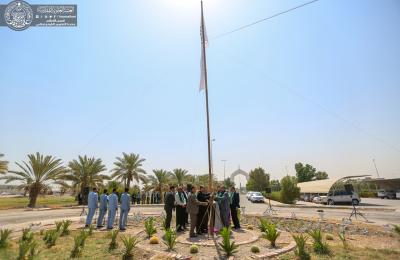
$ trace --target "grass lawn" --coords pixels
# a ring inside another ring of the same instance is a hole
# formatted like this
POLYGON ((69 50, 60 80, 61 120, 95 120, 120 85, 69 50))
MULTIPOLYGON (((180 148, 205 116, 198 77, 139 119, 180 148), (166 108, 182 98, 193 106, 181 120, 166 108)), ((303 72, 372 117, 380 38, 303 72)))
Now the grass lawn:
MULTIPOLYGON (((55 196, 50 195, 46 196, 39 196, 37 200, 37 207, 42 207, 57 208, 67 206, 77 205, 77 202, 73 196, 67 196, 69 195, 61 196, 55 196)), ((23 208, 27 206, 29 201, 29 197, 19 198, 1 198, 0 196, 0 210, 4 209, 23 208)))
MULTIPOLYGON (((121 259, 122 257, 124 246, 120 238, 125 234, 118 234, 117 243, 118 241, 118 248, 111 251, 108 250, 110 239, 107 232, 94 232, 93 235, 87 238, 81 257, 78 259, 121 259)), ((57 238, 56 245, 48 249, 43 240, 43 236, 38 233, 34 233, 34 239, 38 244, 39 254, 33 258, 36 260, 46 259, 50 260, 57 259, 70 259, 71 250, 72 250, 74 242, 74 238, 80 231, 72 231, 69 235, 57 238)), ((0 249, 0 259, 15 260, 18 255, 18 240, 12 240, 6 249, 0 249)), ((148 259, 150 254, 139 249, 134 249, 135 259, 148 259)))

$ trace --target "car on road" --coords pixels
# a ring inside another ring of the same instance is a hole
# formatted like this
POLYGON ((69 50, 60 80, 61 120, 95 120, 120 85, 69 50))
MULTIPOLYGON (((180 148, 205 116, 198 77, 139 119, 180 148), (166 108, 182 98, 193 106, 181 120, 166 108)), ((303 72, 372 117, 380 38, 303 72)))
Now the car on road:
POLYGON ((359 204, 361 200, 357 193, 352 191, 348 191, 339 190, 335 191, 328 193, 326 200, 327 205, 342 204, 348 204, 357 205, 359 204))
POLYGON ((246 197, 249 201, 251 196, 254 192, 252 191, 248 191, 250 192, 247 192, 246 197))
POLYGON ((264 196, 260 193, 262 192, 253 192, 251 196, 250 195, 250 200, 252 203, 256 203, 259 202, 264 203, 264 196))
POLYGON ((395 199, 396 197, 396 192, 392 190, 379 190, 377 195, 378 195, 379 198, 384 199, 395 199))
POLYGON ((399 199, 400 199, 400 191, 397 191, 396 194, 396 198, 399 199))
POLYGON ((315 203, 322 204, 326 204, 327 202, 327 196, 317 196, 313 198, 312 202, 315 203))

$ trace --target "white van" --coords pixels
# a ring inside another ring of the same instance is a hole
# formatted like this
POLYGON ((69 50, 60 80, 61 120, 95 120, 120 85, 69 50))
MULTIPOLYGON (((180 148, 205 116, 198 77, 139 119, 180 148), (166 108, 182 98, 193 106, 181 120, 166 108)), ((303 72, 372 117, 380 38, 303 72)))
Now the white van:
POLYGON ((357 193, 353 192, 344 191, 338 190, 339 191, 334 191, 329 193, 326 199, 328 205, 332 205, 340 203, 345 203, 357 205, 361 202, 361 200, 357 193))

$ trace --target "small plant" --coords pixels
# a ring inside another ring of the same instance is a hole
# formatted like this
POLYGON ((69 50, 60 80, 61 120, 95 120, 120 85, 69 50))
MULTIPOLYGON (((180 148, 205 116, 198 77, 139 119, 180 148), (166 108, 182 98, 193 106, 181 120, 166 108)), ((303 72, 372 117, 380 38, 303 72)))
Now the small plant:
POLYGON ((190 254, 197 254, 199 251, 199 247, 195 244, 194 244, 190 246, 190 254))
POLYGON ((148 237, 148 238, 152 238, 150 237, 157 232, 156 228, 154 226, 154 218, 150 217, 151 218, 146 219, 144 225, 145 223, 145 230, 148 237))
POLYGON ((19 244, 19 246, 17 260, 25 260, 27 257, 27 255, 30 250, 31 246, 31 242, 29 241, 20 240, 18 244, 19 244))
POLYGON ((159 238, 157 236, 153 235, 150 239, 150 244, 159 244, 159 238))
POLYGON ((164 244, 166 244, 168 248, 169 251, 173 250, 177 242, 177 236, 176 231, 171 229, 167 229, 165 232, 164 241, 165 239, 164 244))
POLYGON ((326 240, 334 240, 334 239, 333 235, 329 234, 325 234, 327 235, 325 236, 326 240))
POLYGON ((272 224, 267 224, 265 227, 265 234, 263 234, 263 238, 269 240, 272 247, 276 247, 276 241, 279 236, 280 236, 280 232, 276 229, 276 225, 271 223, 272 224))
POLYGON ((296 243, 295 255, 301 260, 309 260, 311 259, 310 255, 306 250, 305 246, 308 239, 309 238, 305 235, 302 234, 298 235, 292 235, 292 236, 296 243))
POLYGON ((400 234, 400 225, 394 225, 394 230, 399 236, 400 234))
POLYGON ((92 236, 93 235, 94 227, 92 224, 90 226, 89 224, 88 231, 88 236, 92 236))
POLYGON ((63 224, 63 221, 56 221, 55 224, 57 233, 58 232, 60 231, 63 224))
POLYGON ((80 257, 85 246, 85 242, 88 236, 88 232, 82 230, 78 235, 74 237, 74 245, 70 255, 71 258, 75 258, 80 257))
POLYGON ((223 239, 222 243, 218 243, 225 252, 228 257, 233 255, 234 254, 238 251, 238 247, 233 240, 233 242, 230 242, 230 238, 231 230, 232 229, 224 227, 221 231, 220 234, 223 239))
POLYGON ((136 246, 139 242, 139 241, 136 236, 131 236, 125 237, 125 236, 121 239, 123 243, 125 248, 123 252, 123 260, 128 260, 133 259, 133 251, 136 246))
POLYGON ((1 229, 0 232, 0 248, 6 248, 8 245, 8 240, 10 235, 12 231, 8 229, 1 229))
POLYGON ((69 235, 70 231, 69 232, 69 228, 72 223, 72 221, 70 220, 64 220, 62 223, 61 232, 61 236, 64 236, 69 235))
POLYGON ((269 225, 271 224, 267 221, 269 220, 264 219, 260 219, 260 221, 259 228, 262 233, 264 233, 265 232, 268 225, 269 225))
POLYGON ((49 230, 45 232, 44 239, 43 239, 48 248, 50 248, 55 245, 58 238, 59 238, 60 234, 57 230, 49 230))
POLYGON ((20 240, 25 241, 31 242, 33 239, 33 235, 34 235, 30 228, 26 228, 22 230, 22 235, 20 240))
POLYGON ((339 238, 341 241, 344 248, 345 249, 349 248, 348 247, 347 238, 346 240, 345 234, 344 232, 340 232, 339 234, 339 238))
POLYGON ((118 247, 117 238, 119 231, 117 230, 113 230, 109 232, 109 236, 111 237, 111 241, 109 245, 109 249, 110 251, 116 249, 118 247))
POLYGON ((254 244, 251 248, 251 252, 254 253, 259 253, 260 251, 259 247, 255 245, 254 244))
POLYGON ((313 239, 313 249, 315 253, 323 255, 329 255, 331 252, 329 247, 327 243, 323 241, 322 237, 322 233, 320 229, 316 229, 311 231, 310 230, 309 234, 313 239))

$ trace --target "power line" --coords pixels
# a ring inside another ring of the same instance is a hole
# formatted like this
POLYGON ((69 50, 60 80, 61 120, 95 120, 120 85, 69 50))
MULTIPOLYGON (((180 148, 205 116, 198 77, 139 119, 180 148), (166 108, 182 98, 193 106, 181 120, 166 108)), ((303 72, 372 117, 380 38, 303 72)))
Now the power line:
POLYGON ((316 2, 320 0, 314 0, 305 3, 286 10, 275 14, 270 16, 256 21, 246 25, 240 27, 235 29, 221 34, 214 37, 213 36, 213 40, 223 37, 236 32, 247 28, 253 26, 257 24, 276 17, 282 15, 300 8, 316 2))

